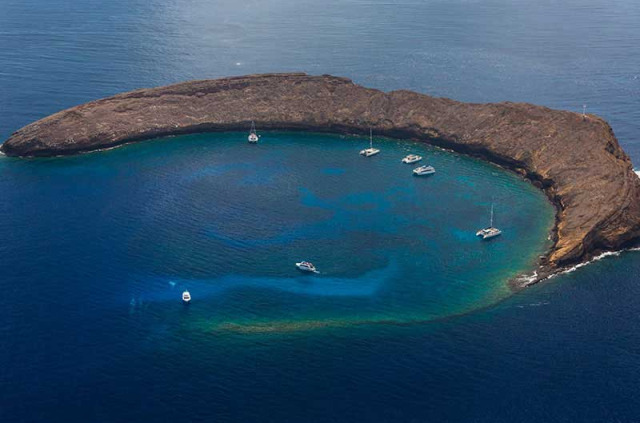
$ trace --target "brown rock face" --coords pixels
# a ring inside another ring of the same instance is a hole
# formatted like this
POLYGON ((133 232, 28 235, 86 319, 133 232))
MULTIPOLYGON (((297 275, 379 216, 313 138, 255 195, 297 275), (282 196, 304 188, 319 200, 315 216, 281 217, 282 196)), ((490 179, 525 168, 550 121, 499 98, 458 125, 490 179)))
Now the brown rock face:
POLYGON ((609 125, 599 118, 522 103, 468 104, 406 91, 383 92, 362 87, 344 78, 296 73, 251 76, 188 82, 157 88, 139 90, 84 104, 52 115, 18 130, 0 148, 8 156, 48 156, 74 154, 162 136, 197 132, 247 129, 252 119, 260 129, 308 130, 341 133, 367 133, 370 125, 376 133, 392 137, 416 139, 464 153, 479 156, 523 174, 544 190, 558 209, 555 244, 547 257, 544 268, 548 271, 589 258, 595 252, 623 247, 640 236, 640 180, 633 171, 631 161, 620 147, 609 125))

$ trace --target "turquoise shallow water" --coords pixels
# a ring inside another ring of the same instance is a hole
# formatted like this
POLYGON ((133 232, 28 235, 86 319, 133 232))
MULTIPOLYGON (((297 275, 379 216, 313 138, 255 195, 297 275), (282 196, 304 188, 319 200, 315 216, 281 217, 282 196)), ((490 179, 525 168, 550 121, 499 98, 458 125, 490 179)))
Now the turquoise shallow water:
MULTIPOLYGON (((24 161, 5 158, 2 190, 12 197, 0 215, 4 227, 19 227, 22 216, 15 216, 13 205, 41 196, 51 199, 50 207, 35 211, 40 217, 24 226, 31 249, 40 250, 63 244, 52 253, 60 269, 77 262, 102 262, 107 272, 86 271, 108 296, 81 300, 140 313, 152 309, 158 314, 179 304, 180 293, 187 288, 194 298, 189 311, 194 330, 285 331, 380 322, 404 323, 445 317, 489 305, 511 294, 506 281, 534 268, 537 257, 550 245, 547 238, 555 212, 542 193, 516 176, 486 163, 412 142, 376 138, 381 154, 367 159, 357 154, 367 143, 367 139, 316 134, 265 132, 259 145, 248 145, 243 133, 201 134, 164 139, 76 157, 24 161), (421 178, 412 176, 413 166, 401 163, 401 158, 412 151, 437 168, 436 175, 421 178), (496 211, 496 222, 505 235, 488 242, 479 241, 474 232, 487 225, 492 201, 496 211), (301 274, 293 265, 300 260, 312 260, 322 273, 314 276, 301 274), (38 235, 56 229, 62 230, 55 241, 38 235)), ((66 286, 84 285, 84 277, 65 277, 66 286)))
MULTIPOLYGON (((511 296, 502 281, 528 263, 527 255, 543 245, 545 229, 525 223, 546 221, 544 198, 513 176, 469 159, 427 151, 440 170, 432 180, 408 181, 394 157, 383 179, 377 170, 390 158, 385 152, 377 162, 358 161, 361 141, 323 142, 331 156, 287 161, 285 139, 247 151, 271 158, 255 169, 245 166, 225 169, 221 163, 241 163, 244 134, 236 152, 235 141, 159 141, 77 158, 19 161, 0 157, 0 422, 214 421, 219 422, 635 422, 639 421, 640 337, 637 322, 640 311, 640 263, 637 252, 608 258, 511 296), (488 193, 498 202, 497 222, 508 230, 499 242, 484 246, 464 237, 486 217, 488 193), (317 280, 298 282, 290 262, 303 252, 325 272, 317 280), (307 172, 313 181, 353 181, 354 185, 319 188, 302 182, 307 172), (196 294, 193 306, 185 308, 175 299, 185 285, 196 294), (300 190, 269 191, 269 186, 283 186, 295 169, 300 190), (483 304, 493 304, 453 318, 428 320, 483 304), (294 212, 280 216, 271 213, 276 198, 294 212), (352 227, 362 231, 373 228, 378 235, 367 239, 346 231, 352 227), (340 179, 351 168, 333 159, 352 159, 359 172, 340 179), (368 168, 381 190, 364 190, 368 168), (393 207, 402 209, 403 220, 384 223, 393 207), (365 245, 343 266, 343 250, 365 245), (478 262, 480 256, 487 260, 477 273, 460 263, 478 262), (222 180, 239 189, 222 198, 222 180), (493 278, 488 270, 497 262, 505 277, 493 278), (446 218, 441 208, 444 195, 454 208, 446 218), (254 198, 251 210, 241 206, 244 193, 254 198), (313 237, 322 240, 320 249, 306 248, 313 237), (411 251, 419 252, 421 263, 410 263, 411 251), (509 197, 533 201, 524 208, 509 197), (404 271, 414 274, 404 282, 399 275, 404 271), (282 247, 295 242, 295 251, 282 247)), ((0 140, 22 126, 56 111, 123 91, 197 79, 265 72, 302 71, 346 76, 363 85, 386 90, 406 89, 467 101, 524 101, 579 112, 583 106, 611 122, 618 138, 635 163, 640 157, 640 30, 640 2, 593 0, 465 0, 391 1, 366 0, 292 1, 126 0, 72 2, 68 0, 2 0, 0 8, 0 140)))

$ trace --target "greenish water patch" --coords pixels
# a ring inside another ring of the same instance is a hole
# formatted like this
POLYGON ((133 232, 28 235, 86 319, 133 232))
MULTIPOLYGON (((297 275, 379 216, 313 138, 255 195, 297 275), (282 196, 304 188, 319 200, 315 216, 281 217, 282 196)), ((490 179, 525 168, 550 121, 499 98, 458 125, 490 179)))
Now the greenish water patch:
POLYGON ((550 246, 547 236, 554 222, 554 210, 541 192, 517 176, 487 163, 413 142, 383 139, 375 140, 382 154, 366 159, 357 154, 367 141, 360 138, 320 134, 265 132, 258 146, 245 143, 245 134, 235 133, 192 135, 140 144, 101 154, 125 168, 127 162, 157 176, 158 194, 146 207, 152 216, 130 248, 147 252, 150 259, 137 270, 144 274, 139 289, 150 289, 155 308, 176 300, 181 289, 189 289, 193 296, 189 325, 203 331, 231 331, 245 333, 271 333, 366 324, 422 322, 468 312, 492 304, 511 294, 506 281, 532 270, 538 257, 550 246), (428 178, 412 177, 413 166, 400 163, 403 156, 415 152, 425 157, 421 164, 435 165, 437 174, 428 178), (474 232, 488 224, 491 203, 495 204, 497 224, 505 235, 487 243, 477 239, 474 232), (322 273, 315 276, 301 275, 292 264, 304 259, 314 262, 322 273))
POLYGON ((248 145, 245 133, 201 134, 168 138, 80 156, 31 160, 1 159, 5 177, 0 183, 6 198, 0 216, 18 219, 9 204, 25 204, 33 198, 47 199, 43 208, 25 214, 25 220, 11 225, 28 225, 35 219, 48 225, 33 236, 57 236, 70 255, 105 265, 101 278, 119 283, 113 303, 129 307, 130 315, 150 314, 160 319, 171 319, 184 289, 191 291, 193 303, 180 313, 187 328, 209 332, 274 333, 369 324, 403 324, 433 320, 459 314, 492 304, 511 294, 506 281, 533 268, 538 257, 550 246, 547 236, 554 222, 554 210, 541 192, 517 176, 487 163, 410 141, 375 139, 381 154, 367 159, 357 153, 369 143, 363 138, 304 133, 266 132, 258 145, 248 145), (413 166, 400 161, 408 153, 419 153, 438 173, 423 179, 412 175, 413 166), (474 232, 488 224, 491 203, 495 205, 495 223, 505 234, 489 242, 479 240, 474 232), (293 265, 302 259, 316 263, 320 275, 302 275, 293 265))

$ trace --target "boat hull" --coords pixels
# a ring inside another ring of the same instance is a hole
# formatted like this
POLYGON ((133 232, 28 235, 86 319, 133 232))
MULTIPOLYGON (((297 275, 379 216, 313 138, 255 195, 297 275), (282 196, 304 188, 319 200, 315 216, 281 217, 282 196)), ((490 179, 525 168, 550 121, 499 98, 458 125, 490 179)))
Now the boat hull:
POLYGON ((376 149, 369 149, 365 150, 362 150, 359 154, 365 157, 370 157, 376 155, 380 153, 380 150, 376 149))
POLYGON ((415 171, 414 169, 413 174, 415 176, 427 176, 432 175, 436 173, 435 170, 421 171, 415 171))
POLYGON ((314 268, 316 267, 312 268, 307 266, 301 263, 296 263, 296 268, 302 272, 307 273, 320 273, 314 268))
POLYGON ((486 230, 481 230, 476 233, 476 236, 481 237, 483 241, 484 240, 488 240, 499 236, 503 233, 499 230, 490 232, 486 232, 486 230))
POLYGON ((417 158, 413 158, 413 159, 406 158, 402 159, 402 162, 406 164, 413 164, 418 162, 422 160, 422 157, 418 156, 417 158))

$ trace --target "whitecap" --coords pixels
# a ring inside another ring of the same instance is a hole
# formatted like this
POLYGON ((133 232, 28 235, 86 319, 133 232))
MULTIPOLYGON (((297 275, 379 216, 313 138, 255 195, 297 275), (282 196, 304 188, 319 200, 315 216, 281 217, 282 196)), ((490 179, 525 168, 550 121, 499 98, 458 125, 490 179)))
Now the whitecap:
POLYGON ((566 274, 571 273, 583 267, 588 265, 588 264, 596 262, 604 258, 612 256, 619 256, 622 252, 627 251, 640 251, 640 248, 636 248, 632 249, 613 251, 604 252, 588 261, 574 265, 574 266, 564 269, 557 273, 549 276, 548 280, 560 274, 566 274))
POLYGON ((532 284, 538 281, 538 275, 537 271, 532 272, 534 273, 528 274, 523 274, 517 277, 516 280, 521 286, 527 286, 532 284))

